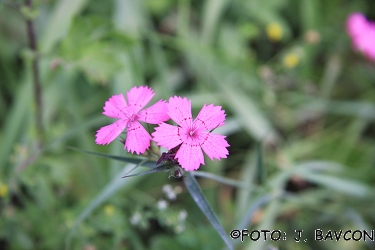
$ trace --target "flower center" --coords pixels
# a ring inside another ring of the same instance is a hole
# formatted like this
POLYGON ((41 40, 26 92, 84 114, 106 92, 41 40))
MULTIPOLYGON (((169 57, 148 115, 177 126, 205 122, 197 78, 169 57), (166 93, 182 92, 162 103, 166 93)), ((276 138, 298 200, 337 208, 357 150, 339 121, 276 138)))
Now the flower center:
POLYGON ((130 122, 133 122, 138 120, 139 119, 139 115, 137 114, 132 114, 130 118, 129 117, 130 122))
POLYGON ((196 135, 196 131, 197 133, 198 128, 192 127, 188 133, 190 137, 195 137, 196 135))

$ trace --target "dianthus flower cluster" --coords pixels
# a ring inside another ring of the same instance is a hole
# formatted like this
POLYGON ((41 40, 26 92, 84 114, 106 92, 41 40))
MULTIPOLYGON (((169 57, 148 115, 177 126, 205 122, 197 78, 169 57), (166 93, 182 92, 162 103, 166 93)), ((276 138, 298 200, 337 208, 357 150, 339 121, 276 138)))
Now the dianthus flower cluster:
POLYGON ((112 124, 103 127, 98 130, 96 136, 96 144, 108 144, 118 137, 124 130, 126 133, 126 138, 124 141, 124 147, 128 152, 140 154, 149 149, 151 140, 155 141, 160 146, 165 147, 169 150, 168 159, 177 162, 181 167, 187 171, 197 170, 201 164, 205 164, 202 150, 206 153, 211 160, 223 158, 227 158, 229 145, 224 136, 212 133, 214 129, 223 125, 225 120, 225 113, 220 106, 208 105, 204 105, 194 120, 192 117, 191 104, 191 100, 177 96, 170 97, 168 102, 160 100, 148 108, 144 108, 150 101, 155 94, 152 89, 146 86, 132 87, 126 95, 127 101, 122 94, 114 95, 105 102, 103 114, 109 117, 119 119, 112 124), (140 122, 158 125, 153 133, 150 135, 140 122), (170 119, 176 123, 176 125, 165 123, 170 119))

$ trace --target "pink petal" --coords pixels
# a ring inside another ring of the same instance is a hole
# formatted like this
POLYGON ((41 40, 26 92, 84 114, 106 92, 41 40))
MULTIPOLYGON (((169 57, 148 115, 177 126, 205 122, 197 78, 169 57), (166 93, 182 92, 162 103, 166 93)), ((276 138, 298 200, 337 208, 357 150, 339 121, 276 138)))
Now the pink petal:
POLYGON ((126 100, 125 100, 123 95, 121 94, 117 94, 119 95, 114 95, 111 97, 105 102, 105 106, 103 107, 104 111, 103 114, 110 117, 115 118, 122 118, 127 119, 126 113, 128 112, 125 109, 127 106, 126 100))
POLYGON ((355 37, 355 36, 363 34, 364 30, 365 32, 367 28, 367 21, 364 15, 360 13, 352 13, 347 19, 346 24, 347 30, 350 36, 355 37))
POLYGON ((128 102, 129 110, 132 114, 136 114, 140 110, 147 105, 147 104, 152 98, 155 94, 154 94, 152 89, 146 86, 143 86, 137 87, 136 86, 132 88, 127 93, 127 98, 128 102))
POLYGON ((129 123, 127 131, 125 146, 124 148, 127 148, 129 152, 133 153, 136 152, 137 154, 144 153, 146 150, 150 145, 151 136, 149 134, 145 129, 140 123, 136 121, 136 122, 129 123))
POLYGON ((209 157, 212 161, 215 158, 220 160, 220 158, 226 158, 229 153, 227 149, 225 148, 230 146, 225 139, 225 136, 210 133, 206 133, 205 139, 201 145, 201 146, 204 151, 209 157))
POLYGON ((363 53, 370 59, 375 60, 375 25, 373 24, 371 24, 371 30, 370 27, 367 33, 366 32, 366 37, 364 42, 363 43, 363 48, 364 46, 363 53))
POLYGON ((127 121, 122 119, 121 119, 110 125, 105 126, 101 128, 97 131, 96 138, 95 142, 98 144, 108 144, 114 140, 117 136, 121 134, 121 132, 125 129, 127 125, 127 121))
POLYGON ((177 153, 175 158, 178 158, 178 161, 181 167, 187 171, 191 171, 196 170, 200 167, 200 163, 204 165, 204 157, 201 148, 198 146, 193 146, 183 143, 179 149, 177 153))
POLYGON ((169 116, 167 113, 167 103, 163 100, 161 100, 156 103, 148 108, 147 108, 143 110, 139 113, 139 120, 145 122, 152 124, 158 124, 165 121, 169 120, 169 116))
POLYGON ((194 121, 194 124, 196 128, 203 128, 206 130, 211 130, 224 124, 225 116, 226 116, 223 110, 221 110, 221 106, 215 106, 211 104, 207 106, 205 103, 198 115, 194 121))
POLYGON ((180 137, 181 132, 181 128, 179 127, 170 125, 165 123, 161 123, 158 127, 155 128, 155 132, 153 134, 152 132, 153 140, 160 146, 166 147, 169 150, 181 144, 182 142, 181 135, 180 137))
POLYGON ((191 101, 186 99, 186 97, 182 98, 177 96, 169 98, 168 109, 168 114, 172 120, 182 127, 188 128, 191 126, 192 122, 191 105, 191 101))

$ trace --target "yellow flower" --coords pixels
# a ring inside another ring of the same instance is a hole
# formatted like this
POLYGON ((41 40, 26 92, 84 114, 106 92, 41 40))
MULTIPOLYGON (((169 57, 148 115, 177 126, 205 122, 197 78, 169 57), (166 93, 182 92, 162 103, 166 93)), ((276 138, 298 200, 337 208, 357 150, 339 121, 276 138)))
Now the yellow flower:
POLYGON ((282 27, 277 23, 273 22, 266 26, 266 31, 268 38, 272 41, 276 42, 281 40, 283 33, 282 27))
POLYGON ((293 68, 298 65, 300 59, 298 55, 299 54, 293 53, 288 53, 285 57, 284 55, 283 61, 283 65, 287 68, 293 68))
POLYGON ((6 197, 8 193, 8 186, 5 184, 0 184, 0 198, 6 197))
POLYGON ((106 215, 111 216, 115 213, 114 212, 115 209, 113 205, 107 205, 104 207, 104 211, 106 215))

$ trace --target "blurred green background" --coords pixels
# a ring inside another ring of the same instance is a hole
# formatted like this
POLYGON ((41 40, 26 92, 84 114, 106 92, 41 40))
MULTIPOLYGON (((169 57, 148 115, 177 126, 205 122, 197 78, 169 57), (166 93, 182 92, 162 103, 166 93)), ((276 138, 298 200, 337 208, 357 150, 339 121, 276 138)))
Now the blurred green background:
POLYGON ((195 204, 180 179, 169 178, 165 173, 121 179, 134 165, 99 157, 70 149, 66 146, 110 154, 130 156, 116 140, 108 146, 99 146, 94 143, 96 130, 110 123, 110 119, 101 114, 104 103, 112 94, 125 93, 133 86, 148 85, 157 93, 153 101, 175 95, 186 96, 192 100, 194 116, 206 102, 221 105, 227 112, 227 124, 214 132, 227 135, 230 154, 227 159, 211 161, 206 157, 206 165, 199 170, 235 180, 236 186, 221 183, 214 177, 197 177, 201 187, 228 234, 234 228, 281 230, 288 240, 274 241, 233 241, 237 249, 375 249, 374 241, 314 240, 314 230, 375 230, 375 184, 375 64, 352 50, 351 43, 345 31, 345 19, 351 13, 358 10, 375 21, 375 2, 371 0, 240 0, 236 1, 222 0, 117 0, 111 1, 89 0, 33 0, 30 7, 24 1, 0 0, 0 249, 225 249, 224 243, 195 204), (42 106, 35 101, 33 65, 37 66, 40 75, 42 106), (30 49, 26 21, 34 25, 38 50, 30 49), (306 242, 294 242, 295 230, 302 230, 306 242), (41 125, 37 125, 39 113, 42 118, 41 125))

